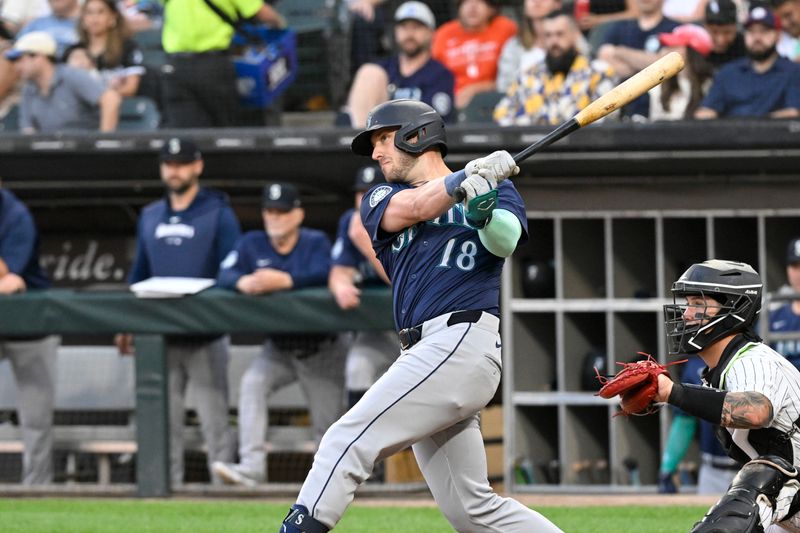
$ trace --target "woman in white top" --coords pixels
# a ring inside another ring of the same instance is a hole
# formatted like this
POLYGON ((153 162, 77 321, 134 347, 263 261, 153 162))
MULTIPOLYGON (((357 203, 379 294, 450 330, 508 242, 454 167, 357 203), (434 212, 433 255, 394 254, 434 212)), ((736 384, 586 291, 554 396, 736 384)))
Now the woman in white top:
POLYGON ((676 76, 655 87, 650 94, 650 117, 651 121, 690 119, 700 104, 711 83, 713 76, 713 67, 706 59, 712 48, 712 40, 705 28, 692 24, 684 24, 677 27, 670 33, 658 34, 664 53, 674 50, 682 54, 686 64, 685 68, 676 76))
POLYGON ((505 93, 521 72, 527 70, 543 61, 545 56, 541 26, 544 17, 550 13, 562 7, 561 0, 524 0, 522 21, 519 27, 518 35, 506 41, 500 56, 496 81, 497 91, 505 93))

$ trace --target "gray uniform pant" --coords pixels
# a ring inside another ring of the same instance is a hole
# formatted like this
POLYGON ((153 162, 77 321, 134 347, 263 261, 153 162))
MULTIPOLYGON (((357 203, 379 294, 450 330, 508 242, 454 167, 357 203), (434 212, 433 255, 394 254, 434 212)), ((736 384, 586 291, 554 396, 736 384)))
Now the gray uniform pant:
POLYGON ((57 360, 57 350, 60 343, 60 336, 49 336, 42 339, 14 341, 0 339, 0 358, 8 358, 11 364, 17 387, 17 406, 24 446, 22 480, 25 485, 53 483, 53 460, 52 456, 53 438, 53 417, 57 360))
MULTIPOLYGON (((203 437, 207 448, 208 464, 218 461, 228 462, 232 460, 233 452, 233 441, 228 422, 228 389, 227 385, 228 347, 229 337, 224 337, 211 341, 169 340, 167 344, 167 358, 169 382, 170 440, 170 472, 172 485, 179 485, 183 483, 184 473, 184 426, 185 410, 184 403, 187 386, 190 381, 196 393, 196 406, 200 420, 203 437)), ((212 473, 211 478, 214 483, 220 483, 212 473)))
POLYGON ((348 391, 366 391, 391 365, 399 355, 400 347, 396 331, 363 331, 355 333, 352 343, 348 349, 345 373, 345 386, 348 391))
POLYGON ((329 429, 321 441, 313 466, 302 487, 297 502, 307 507, 313 517, 330 527, 335 526, 352 500, 357 487, 368 478, 376 462, 412 445, 417 461, 438 505, 456 531, 474 533, 556 533, 561 531, 541 515, 512 499, 501 497, 494 493, 488 481, 485 451, 479 427, 479 410, 491 400, 500 381, 501 367, 499 319, 484 312, 478 322, 447 326, 448 314, 424 322, 421 341, 402 353, 396 362, 367 392, 363 398, 329 429))
POLYGON ((267 402, 268 396, 283 387, 298 381, 307 399, 315 438, 318 441, 331 424, 341 415, 344 406, 343 377, 346 351, 341 339, 323 341, 316 353, 301 358, 282 351, 269 339, 264 343, 262 351, 253 361, 242 377, 239 404, 239 444, 240 464, 250 472, 265 473, 266 457, 264 442, 268 421, 267 402))

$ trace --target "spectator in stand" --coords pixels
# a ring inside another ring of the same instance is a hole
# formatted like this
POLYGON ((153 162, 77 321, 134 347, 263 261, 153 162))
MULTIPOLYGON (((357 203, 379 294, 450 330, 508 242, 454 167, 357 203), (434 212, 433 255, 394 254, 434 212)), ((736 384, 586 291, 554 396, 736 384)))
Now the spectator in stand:
MULTIPOLYGON (((684 457, 694 437, 699 425, 700 464, 697 485, 697 494, 724 494, 740 467, 739 463, 727 456, 715 435, 715 426, 709 422, 695 418, 673 407, 673 417, 659 472, 658 491, 662 493, 678 493, 674 478, 677 468, 684 457)), ((706 365, 700 357, 690 357, 683 367, 681 374, 681 382, 698 386, 702 385, 702 375, 706 365)))
POLYGON ((78 41, 77 22, 80 10, 80 4, 78 0, 48 0, 51 14, 34 19, 24 26, 17 35, 17 39, 30 32, 45 32, 50 34, 56 41, 58 48, 56 58, 60 59, 66 47, 78 41))
POLYGON ((546 16, 542 27, 547 51, 545 60, 522 74, 495 108, 494 119, 500 126, 542 124, 555 125, 569 119, 595 99, 614 87, 615 81, 611 68, 601 61, 591 61, 588 57, 580 55, 576 47, 580 31, 570 11, 554 11, 546 16))
POLYGON ((800 0, 772 0, 772 5, 774 13, 780 20, 780 26, 782 30, 780 40, 777 46, 777 50, 779 54, 791 60, 796 62, 800 61, 800 0))
POLYGON ((684 57, 685 67, 679 74, 652 88, 650 95, 650 121, 692 119, 704 96, 710 87, 713 74, 713 68, 707 59, 713 46, 711 37, 703 27, 692 24, 684 24, 675 28, 672 32, 659 35, 660 43, 668 49, 677 51, 684 57))
POLYGON ((775 16, 766 7, 758 6, 750 10, 745 27, 745 43, 748 57, 733 61, 722 67, 716 75, 712 86, 702 105, 695 113, 695 119, 709 119, 728 117, 757 117, 792 118, 800 115, 800 66, 778 55, 776 48, 779 37, 775 16))
MULTIPOLYGON (((662 16, 663 0, 636 0, 639 13, 636 19, 620 21, 613 24, 606 35, 602 44, 598 50, 597 56, 610 64, 620 78, 625 79, 646 67, 660 56, 659 34, 671 32, 679 23, 662 16)), ((649 99, 646 93, 623 108, 623 116, 647 119, 649 111, 649 99)))
MULTIPOLYGON (((800 332, 800 300, 791 300, 769 314, 769 332, 780 333, 800 332)), ((791 293, 800 293, 800 237, 790 240, 787 251, 786 272, 788 288, 791 293)), ((770 343, 771 347, 783 355, 798 368, 800 368, 800 338, 790 340, 781 340, 770 343)))
MULTIPOLYGON (((212 467, 215 473, 228 483, 254 486, 266 479, 266 456, 264 441, 268 423, 267 399, 276 391, 298 380, 307 398, 314 434, 317 441, 343 411, 343 382, 345 351, 338 334, 291 333, 269 335, 261 352, 242 376, 239 403, 239 464, 216 462, 212 467)), ((272 183, 265 186, 262 203, 263 229, 249 232, 242 236, 229 256, 223 261, 218 280, 220 286, 249 295, 262 295, 314 286, 325 286, 329 276, 331 248, 329 239, 322 231, 301 227, 305 215, 298 190, 291 184, 272 183)))
POLYGON ((50 10, 47 0, 3 0, 0 4, 0 25, 3 27, 0 31, 0 37, 13 40, 19 30, 28 23, 34 19, 48 15, 50 10))
POLYGON ((223 16, 233 23, 240 19, 253 19, 273 27, 284 28, 286 23, 283 17, 273 8, 262 0, 215 0, 209 3, 217 8, 218 13, 202 0, 171 0, 165 5, 162 35, 163 50, 168 53, 168 62, 162 69, 166 126, 173 128, 202 128, 235 126, 241 121, 235 69, 229 51, 235 28, 223 16))
MULTIPOLYGON (((388 280, 384 271, 376 272, 374 262, 367 258, 375 255, 370 238, 359 216, 361 203, 364 195, 370 188, 385 181, 379 168, 375 165, 359 168, 355 184, 355 209, 350 209, 343 214, 339 221, 337 236, 331 255, 332 264, 328 281, 328 286, 341 310, 355 309, 360 305, 361 287, 386 287, 388 280)), ((372 385, 391 365, 400 353, 396 332, 390 331, 357 331, 348 350, 345 372, 345 384, 349 407, 354 406, 372 385)))
POLYGON ((45 32, 30 32, 19 38, 12 49, 6 53, 6 58, 14 62, 19 76, 25 81, 20 104, 20 128, 23 133, 54 133, 67 130, 88 130, 113 131, 117 125, 121 100, 120 94, 111 89, 106 89, 101 82, 93 78, 88 72, 65 65, 55 65, 56 43, 52 36, 45 32))
POLYGON ((745 56, 746 52, 743 34, 739 31, 737 23, 737 7, 733 0, 708 0, 705 11, 705 27, 712 39, 713 46, 708 58, 716 73, 722 65, 728 62, 745 56))
POLYGON ((433 57, 439 61, 455 75, 455 104, 457 109, 462 109, 468 105, 474 95, 480 92, 495 91, 499 57, 505 42, 516 34, 516 24, 508 18, 499 14, 498 0, 458 0, 458 18, 442 25, 435 33, 433 43, 433 57))
POLYGON ((523 0, 523 16, 517 35, 507 40, 502 49, 498 64, 498 72, 496 80, 496 90, 505 93, 520 74, 539 64, 544 60, 546 53, 542 25, 546 15, 561 8, 562 0, 523 0))
POLYGON ((141 76, 144 72, 142 53, 130 36, 126 21, 117 7, 116 0, 86 0, 81 9, 78 24, 80 43, 84 45, 98 71, 108 87, 112 88, 125 98, 137 95, 141 76))
POLYGON ((454 75, 431 56, 431 42, 435 28, 434 14, 423 2, 409 1, 400 5, 395 13, 394 37, 399 53, 387 59, 362 65, 355 76, 348 99, 351 127, 363 128, 368 112, 377 105, 388 100, 405 98, 419 100, 431 105, 446 120, 452 119, 454 75))
POLYGON ((593 43, 601 42, 605 34, 613 22, 634 18, 638 16, 638 6, 634 0, 575 0, 573 4, 574 16, 579 26, 583 32, 587 32, 593 43))
MULTIPOLYGON (((0 334, 0 360, 6 358, 10 361, 17 388, 17 407, 24 446, 22 472, 22 483, 28 485, 53 483, 52 432, 57 356, 60 337, 54 335, 37 338, 4 337, 0 334)), ((0 296, 50 287, 49 282, 39 263, 38 251, 39 241, 34 221, 26 206, 10 192, 0 188, 0 296)))
MULTIPOLYGON (((231 250, 240 233, 239 223, 225 195, 217 191, 200 186, 199 180, 204 168, 202 155, 193 141, 185 138, 172 138, 163 144, 160 156, 161 179, 166 188, 166 196, 143 208, 138 224, 136 256, 128 278, 131 284, 157 276, 166 277, 216 278, 221 261, 231 250)), ((189 381, 197 392, 197 409, 210 466, 212 462, 230 460, 233 453, 233 444, 228 422, 228 390, 227 375, 229 338, 222 335, 174 335, 167 338, 166 349, 169 394, 170 448, 170 475, 172 485, 182 485, 184 480, 184 454, 183 437, 185 422, 185 395, 189 381)), ((133 353, 132 337, 128 333, 115 336, 115 343, 123 355, 133 353)), ((212 474, 212 482, 219 482, 212 474)))
POLYGON ((691 23, 703 21, 705 9, 709 0, 665 0, 663 8, 663 13, 665 17, 681 23, 691 23))

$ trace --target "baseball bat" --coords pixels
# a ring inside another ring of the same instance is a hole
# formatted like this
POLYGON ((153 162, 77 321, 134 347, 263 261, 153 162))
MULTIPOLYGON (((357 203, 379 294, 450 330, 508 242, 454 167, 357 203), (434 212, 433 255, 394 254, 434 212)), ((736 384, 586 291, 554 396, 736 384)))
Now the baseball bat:
MULTIPOLYGON (((517 164, 562 138, 626 105, 659 84, 675 75, 683 69, 684 65, 683 57, 678 52, 672 52, 657 60, 595 100, 574 116, 560 125, 546 136, 527 147, 513 157, 517 164)), ((455 202, 462 202, 466 196, 463 187, 457 187, 454 192, 455 202)))

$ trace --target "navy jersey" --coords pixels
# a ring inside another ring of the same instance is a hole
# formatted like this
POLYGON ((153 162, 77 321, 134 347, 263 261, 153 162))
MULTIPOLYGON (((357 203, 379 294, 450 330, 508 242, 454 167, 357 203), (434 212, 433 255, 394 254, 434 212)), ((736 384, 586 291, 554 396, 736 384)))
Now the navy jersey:
MULTIPOLYGON (((782 306, 777 310, 769 314, 769 328, 771 332, 779 332, 783 333, 796 332, 800 336, 800 316, 793 312, 791 303, 782 306)), ((773 349, 784 356, 797 367, 800 368, 800 338, 796 340, 787 340, 777 341, 769 344, 773 349)))
POLYGON ((216 278, 221 261, 232 249, 240 233, 239 223, 225 196, 217 191, 201 188, 193 202, 184 211, 173 211, 167 198, 149 204, 143 210, 139 219, 136 257, 129 276, 129 282, 134 283, 155 276, 166 276, 216 278))
POLYGON ((24 280, 28 289, 39 288, 47 288, 50 284, 48 278, 40 266, 38 254, 39 240, 34 221, 27 207, 8 190, 0 189, 0 256, 10 272, 19 276, 24 280))
MULTIPOLYGON (((461 310, 482 310, 499 316, 500 276, 504 260, 488 251, 481 243, 476 229, 467 223, 462 204, 456 204, 437 219, 419 223, 392 235, 380 228, 380 222, 391 197, 395 194, 411 187, 404 184, 390 183, 376 186, 365 195, 361 208, 362 220, 373 241, 373 247, 393 285, 393 307, 397 330, 416 326, 427 320, 446 313, 461 310)), ((527 242, 527 221, 523 201, 510 180, 504 180, 498 187, 498 208, 507 210, 517 217, 524 229, 519 243, 527 242)))
POLYGON ((271 268, 291 274, 294 288, 326 285, 329 271, 331 246, 328 237, 321 231, 301 227, 298 242, 288 254, 282 255, 274 249, 265 231, 261 230, 247 232, 237 241, 233 251, 224 260, 218 276, 218 284, 223 287, 235 290, 239 278, 262 268, 271 268))
POLYGON ((422 67, 408 77, 403 76, 400 70, 398 57, 394 55, 377 63, 386 71, 389 80, 388 95, 390 100, 399 99, 409 99, 421 101, 428 104, 436 110, 446 122, 451 122, 454 118, 453 110, 454 76, 446 67, 435 59, 431 59, 422 67))
POLYGON ((383 281, 377 273, 371 262, 360 252, 349 237, 348 232, 351 219, 355 213, 355 209, 350 209, 341 216, 339 221, 336 240, 331 250, 331 262, 332 266, 342 266, 355 268, 358 272, 360 278, 356 281, 361 285, 385 285, 383 281))

